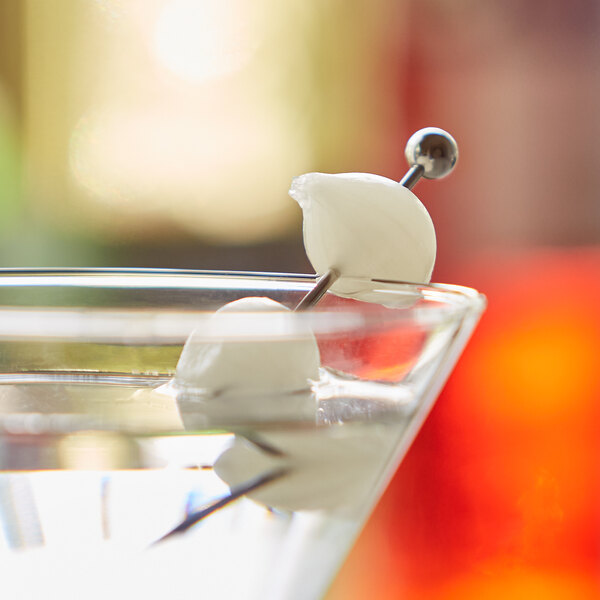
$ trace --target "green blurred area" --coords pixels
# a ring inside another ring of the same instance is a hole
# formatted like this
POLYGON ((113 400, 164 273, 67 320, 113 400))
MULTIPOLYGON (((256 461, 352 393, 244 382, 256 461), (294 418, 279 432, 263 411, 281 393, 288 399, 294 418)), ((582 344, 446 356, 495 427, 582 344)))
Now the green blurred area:
POLYGON ((21 150, 17 127, 16 116, 0 77, 0 233, 5 236, 10 234, 17 227, 22 217, 21 162, 21 150))
POLYGON ((176 345, 146 346, 88 343, 44 342, 37 341, 33 342, 0 342, 0 361, 4 371, 13 373, 37 371, 57 371, 61 372, 82 371, 135 374, 164 375, 173 375, 182 348, 181 344, 176 345))

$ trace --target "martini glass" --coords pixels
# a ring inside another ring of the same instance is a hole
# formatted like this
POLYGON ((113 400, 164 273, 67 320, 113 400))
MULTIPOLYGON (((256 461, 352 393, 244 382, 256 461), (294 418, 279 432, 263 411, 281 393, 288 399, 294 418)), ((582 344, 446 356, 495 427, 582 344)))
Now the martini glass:
POLYGON ((298 275, 151 270, 5 270, 0 273, 0 554, 4 588, 9 598, 178 598, 315 600, 322 597, 426 416, 484 309, 485 299, 472 289, 458 286, 375 281, 371 303, 326 294, 315 310, 298 312, 224 314, 216 330, 209 317, 220 305, 247 296, 267 296, 291 308, 315 285, 314 277, 298 275), (172 382, 184 342, 193 330, 207 344, 234 344, 253 361, 265 344, 282 349, 312 332, 318 344, 321 364, 319 375, 306 390, 290 392, 275 389, 234 402, 221 389, 182 393, 172 382))

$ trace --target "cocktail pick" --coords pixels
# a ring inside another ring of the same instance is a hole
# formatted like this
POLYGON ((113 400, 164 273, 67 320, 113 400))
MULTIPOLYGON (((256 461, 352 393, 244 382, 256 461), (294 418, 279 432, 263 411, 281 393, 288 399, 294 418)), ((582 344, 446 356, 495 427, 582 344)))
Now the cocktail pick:
POLYGON ((184 533, 192 527, 215 512, 241 497, 266 485, 284 476, 289 472, 289 468, 281 468, 258 476, 246 483, 231 489, 230 493, 225 496, 190 514, 180 523, 174 528, 151 544, 153 545, 157 544, 176 535, 184 533))
POLYGON ((316 284, 302 299, 294 309, 296 311, 302 311, 312 307, 318 302, 331 286, 339 277, 339 272, 334 269, 329 269, 318 279, 316 284))
MULTIPOLYGON (((415 132, 408 141, 405 148, 405 155, 410 167, 399 183, 411 191, 422 176, 428 179, 436 179, 443 178, 451 172, 458 160, 458 148, 456 142, 452 136, 444 130, 433 127, 428 127, 415 132)), ((334 269, 328 269, 317 281, 314 287, 303 297, 294 310, 299 311, 307 310, 316 304, 339 277, 340 273, 334 269)))

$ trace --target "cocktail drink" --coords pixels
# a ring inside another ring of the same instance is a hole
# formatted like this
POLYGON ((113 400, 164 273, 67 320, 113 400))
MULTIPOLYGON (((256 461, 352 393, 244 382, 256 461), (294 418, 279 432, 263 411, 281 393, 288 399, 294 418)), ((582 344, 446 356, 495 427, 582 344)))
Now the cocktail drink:
POLYGON ((322 597, 358 533, 419 428, 484 309, 484 299, 469 287, 401 282, 430 279, 435 253, 435 234, 428 214, 408 187, 377 176, 308 174, 294 181, 291 194, 304 209, 306 250, 321 279, 300 275, 141 270, 7 270, 0 273, 0 561, 6 598, 175 598, 316 600, 322 597), (361 202, 366 192, 371 203, 366 211, 361 202))
POLYGON ((302 276, 199 273, 76 271, 53 272, 13 271, 0 276, 0 441, 2 445, 0 485, 0 563, 3 567, 3 588, 11 598, 58 597, 126 597, 289 598, 308 599, 321 597, 416 432, 472 330, 484 305, 480 295, 464 287, 388 284, 372 291, 383 302, 376 304, 328 296, 313 311, 224 313, 215 327, 213 309, 243 296, 270 297, 292 308, 315 281, 302 276), (193 330, 197 343, 251 352, 257 360, 253 366, 279 378, 290 348, 315 341, 321 360, 307 390, 259 390, 232 396, 225 387, 200 397, 178 387, 172 379, 184 344, 193 330), (261 364, 266 346, 278 349, 270 355, 277 365, 261 364))

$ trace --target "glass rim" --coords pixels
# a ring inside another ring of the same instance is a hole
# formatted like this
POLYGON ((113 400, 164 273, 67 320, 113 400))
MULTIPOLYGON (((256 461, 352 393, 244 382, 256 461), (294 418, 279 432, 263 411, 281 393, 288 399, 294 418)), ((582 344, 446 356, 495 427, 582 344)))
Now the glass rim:
MULTIPOLYGON (((191 331, 207 321, 214 312, 186 307, 106 307, 85 304, 70 306, 19 305, 4 303, 0 300, 0 339, 82 339, 98 341, 136 343, 149 339, 158 340, 162 343, 183 343, 191 331)), ((318 276, 295 273, 132 268, 76 268, 0 268, 0 291, 5 288, 35 289, 47 286, 130 290, 184 290, 190 292, 213 289, 248 291, 258 291, 267 296, 270 290, 306 294, 318 276)), ((309 311, 277 313, 263 312, 253 314, 254 326, 245 333, 254 340, 261 330, 266 338, 294 335, 294 331, 309 326, 317 333, 333 333, 349 329, 407 323, 430 327, 471 314, 478 314, 484 309, 486 301, 484 296, 472 288, 459 285, 434 283, 426 284, 385 280, 355 280, 380 284, 381 289, 375 288, 383 299, 398 300, 412 295, 426 301, 423 306, 399 306, 400 310, 374 314, 365 305, 373 304, 360 302, 356 306, 364 306, 366 310, 333 309, 319 306, 309 311)), ((229 329, 239 337, 243 313, 222 315, 221 323, 229 323, 229 329)))

